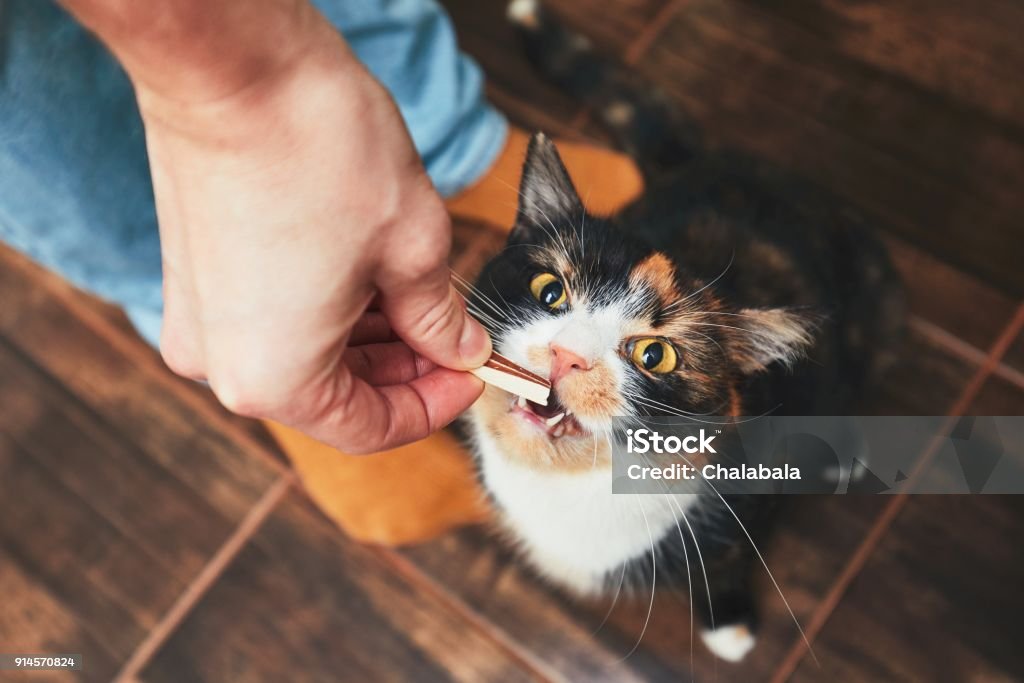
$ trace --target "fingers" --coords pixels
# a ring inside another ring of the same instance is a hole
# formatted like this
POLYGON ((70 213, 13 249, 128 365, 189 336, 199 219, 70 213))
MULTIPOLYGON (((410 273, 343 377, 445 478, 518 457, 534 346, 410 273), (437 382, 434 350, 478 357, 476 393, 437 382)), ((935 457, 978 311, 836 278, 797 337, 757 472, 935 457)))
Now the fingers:
POLYGON ((336 406, 316 424, 298 425, 302 429, 316 438, 350 453, 368 453, 389 449, 424 438, 451 422, 469 407, 483 391, 483 383, 470 374, 442 368, 436 368, 406 384, 376 388, 359 378, 353 378, 347 383, 347 390, 338 395, 336 406))
POLYGON ((367 311, 355 324, 349 337, 348 344, 352 346, 397 341, 397 337, 394 333, 389 322, 382 312, 367 311))
POLYGON ((344 354, 344 362, 353 375, 373 386, 383 386, 409 383, 434 369, 436 365, 401 342, 390 342, 349 347, 344 354))
POLYGON ((464 300, 453 287, 447 267, 442 265, 419 277, 398 280, 381 286, 383 310, 398 335, 415 350, 440 365, 454 369, 467 370, 481 366, 491 354, 491 342, 485 329, 466 312, 464 300))
POLYGON ((491 342, 484 328, 466 312, 464 299, 454 289, 447 264, 451 242, 450 218, 426 175, 422 174, 415 205, 416 209, 403 216, 404 222, 385 245, 384 256, 375 275, 381 310, 388 318, 398 336, 418 352, 439 365, 458 370, 468 370, 481 366, 490 355, 491 342))
POLYGON ((390 443, 387 448, 421 439, 449 424, 467 409, 483 393, 483 383, 473 375, 444 368, 436 368, 423 376, 405 385, 385 387, 380 390, 391 408, 390 427, 386 438, 390 443))

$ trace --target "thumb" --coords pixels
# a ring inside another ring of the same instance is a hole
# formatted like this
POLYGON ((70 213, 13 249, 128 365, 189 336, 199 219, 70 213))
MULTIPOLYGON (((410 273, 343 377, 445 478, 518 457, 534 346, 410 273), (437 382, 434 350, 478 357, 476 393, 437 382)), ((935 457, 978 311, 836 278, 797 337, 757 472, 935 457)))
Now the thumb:
POLYGON ((481 324, 467 313, 463 298, 454 288, 447 265, 443 263, 432 270, 415 276, 388 278, 378 284, 381 296, 381 309, 400 338, 412 348, 435 363, 455 370, 468 370, 482 366, 491 353, 491 340, 481 324))

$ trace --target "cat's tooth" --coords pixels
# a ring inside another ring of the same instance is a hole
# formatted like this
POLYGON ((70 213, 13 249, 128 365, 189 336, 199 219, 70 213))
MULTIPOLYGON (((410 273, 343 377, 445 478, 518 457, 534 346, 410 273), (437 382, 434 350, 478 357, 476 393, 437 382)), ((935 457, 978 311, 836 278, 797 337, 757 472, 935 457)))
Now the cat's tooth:
POLYGON ((564 435, 565 431, 565 424, 558 424, 555 428, 551 433, 553 437, 558 438, 564 435))
POLYGON ((517 399, 517 406, 525 410, 528 410, 527 400, 524 397, 520 396, 517 399))
POLYGON ((546 422, 547 426, 551 427, 557 425, 565 416, 565 412, 556 415, 550 418, 546 422))

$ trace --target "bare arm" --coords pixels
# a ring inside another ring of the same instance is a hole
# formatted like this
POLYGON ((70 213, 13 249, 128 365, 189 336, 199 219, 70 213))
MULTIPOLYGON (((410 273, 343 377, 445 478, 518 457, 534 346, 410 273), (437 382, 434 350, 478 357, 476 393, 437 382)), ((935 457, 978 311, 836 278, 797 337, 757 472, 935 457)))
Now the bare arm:
POLYGON ((422 437, 450 421, 480 394, 480 382, 461 370, 481 365, 491 349, 485 333, 465 312, 450 283, 446 263, 450 242, 449 219, 421 164, 392 99, 354 57, 336 31, 304 0, 162 0, 64 0, 65 6, 106 42, 132 77, 145 125, 163 250, 165 311, 161 350, 169 366, 181 375, 207 379, 222 402, 237 413, 275 419, 353 453, 377 450, 422 437))

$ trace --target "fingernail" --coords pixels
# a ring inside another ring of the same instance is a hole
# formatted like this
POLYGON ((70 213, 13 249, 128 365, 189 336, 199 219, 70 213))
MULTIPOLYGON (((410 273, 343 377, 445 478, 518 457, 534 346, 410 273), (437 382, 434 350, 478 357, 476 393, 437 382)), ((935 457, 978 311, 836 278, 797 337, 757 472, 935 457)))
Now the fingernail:
POLYGON ((484 364, 491 354, 491 341, 486 331, 480 323, 467 315, 464 324, 459 344, 459 353, 464 363, 471 368, 477 368, 484 364))

